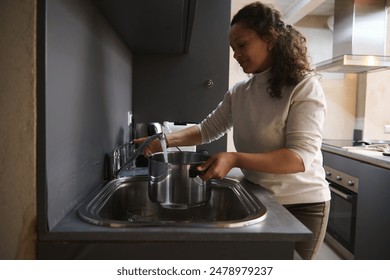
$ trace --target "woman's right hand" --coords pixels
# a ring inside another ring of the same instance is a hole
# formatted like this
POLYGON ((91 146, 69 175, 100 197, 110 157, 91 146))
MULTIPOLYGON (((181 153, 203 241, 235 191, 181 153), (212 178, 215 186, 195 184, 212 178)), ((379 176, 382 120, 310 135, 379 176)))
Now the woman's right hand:
POLYGON ((204 173, 198 177, 205 181, 211 179, 221 179, 225 177, 230 170, 236 166, 237 160, 237 153, 233 152, 221 152, 211 156, 206 162, 197 167, 197 171, 204 171, 204 173))

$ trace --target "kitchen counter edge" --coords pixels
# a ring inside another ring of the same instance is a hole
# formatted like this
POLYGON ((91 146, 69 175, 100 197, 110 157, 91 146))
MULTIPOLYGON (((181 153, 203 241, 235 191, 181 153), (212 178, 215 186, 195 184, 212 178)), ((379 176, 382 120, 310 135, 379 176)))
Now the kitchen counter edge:
POLYGON ((342 156, 356 160, 376 166, 381 167, 386 169, 390 169, 390 157, 386 157, 380 158, 372 157, 361 154, 351 152, 345 149, 338 147, 337 147, 323 143, 322 146, 321 150, 324 151, 342 156))

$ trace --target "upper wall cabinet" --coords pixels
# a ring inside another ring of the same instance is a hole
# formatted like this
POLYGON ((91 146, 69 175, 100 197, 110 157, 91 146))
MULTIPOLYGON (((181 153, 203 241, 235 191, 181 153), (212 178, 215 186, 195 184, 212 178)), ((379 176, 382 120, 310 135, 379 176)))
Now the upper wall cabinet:
POLYGON ((133 53, 178 54, 183 54, 188 52, 190 44, 193 23, 197 2, 197 0, 170 0, 166 1, 156 0, 93 0, 96 5, 133 53))

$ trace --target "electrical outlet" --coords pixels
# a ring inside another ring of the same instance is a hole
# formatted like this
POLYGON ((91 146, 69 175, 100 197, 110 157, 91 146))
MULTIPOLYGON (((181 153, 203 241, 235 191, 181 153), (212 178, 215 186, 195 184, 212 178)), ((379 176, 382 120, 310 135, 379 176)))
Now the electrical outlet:
POLYGON ((384 125, 384 133, 386 134, 390 134, 390 125, 384 125))

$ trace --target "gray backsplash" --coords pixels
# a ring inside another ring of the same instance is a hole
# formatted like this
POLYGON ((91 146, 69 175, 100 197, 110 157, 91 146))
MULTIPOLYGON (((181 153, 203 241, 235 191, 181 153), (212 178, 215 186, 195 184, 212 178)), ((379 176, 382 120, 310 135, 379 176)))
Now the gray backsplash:
POLYGON ((52 0, 47 2, 46 18, 47 22, 46 37, 46 115, 45 119, 46 139, 46 169, 48 226, 50 230, 103 179, 104 154, 128 140, 127 111, 132 110, 132 54, 124 45, 96 9, 89 1, 71 0, 52 0))

